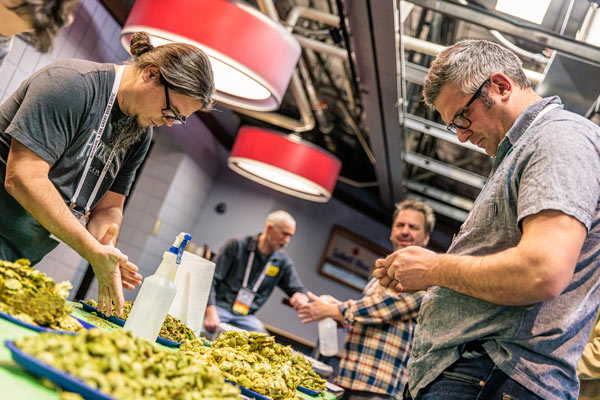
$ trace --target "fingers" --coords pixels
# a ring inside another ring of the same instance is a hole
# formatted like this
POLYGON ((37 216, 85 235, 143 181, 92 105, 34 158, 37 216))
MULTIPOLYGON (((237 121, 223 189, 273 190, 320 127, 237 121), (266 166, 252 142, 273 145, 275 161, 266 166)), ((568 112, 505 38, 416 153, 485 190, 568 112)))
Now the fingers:
POLYGON ((142 282, 142 277, 139 273, 134 273, 121 267, 120 269, 121 277, 122 282, 124 287, 127 289, 133 289, 137 286, 140 286, 142 282))
POLYGON ((321 300, 319 298, 319 297, 312 293, 313 292, 308 291, 307 294, 308 297, 310 301, 314 301, 313 302, 321 300))
POLYGON ((378 279, 379 279, 383 278, 387 276, 387 272, 385 268, 376 268, 373 272, 373 276, 378 279))
POLYGON ((391 288, 397 291, 398 292, 404 292, 404 288, 402 284, 396 279, 394 278, 391 283, 391 288))
MULTIPOLYGON (((121 268, 123 268, 130 272, 135 273, 137 273, 139 269, 136 265, 131 262, 127 261, 125 263, 121 263, 121 268)), ((140 277, 141 279, 141 274, 140 277)))
POLYGON ((305 308, 305 310, 301 310, 298 314, 298 318, 300 319, 302 323, 307 323, 314 322, 315 320, 313 316, 311 314, 309 310, 305 308))

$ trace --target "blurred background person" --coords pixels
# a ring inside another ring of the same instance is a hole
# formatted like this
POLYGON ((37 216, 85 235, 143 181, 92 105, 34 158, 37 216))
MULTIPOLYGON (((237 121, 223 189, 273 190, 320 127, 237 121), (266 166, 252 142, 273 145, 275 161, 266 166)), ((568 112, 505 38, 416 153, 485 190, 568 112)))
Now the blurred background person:
MULTIPOLYGON (((300 308, 298 315, 304 324, 319 321, 325 318, 331 318, 349 327, 337 377, 334 382, 345 389, 344 399, 354 400, 367 399, 394 399, 400 396, 407 380, 406 365, 409 358, 413 333, 422 298, 423 292, 400 294, 379 285, 377 279, 373 278, 366 287, 362 299, 341 301, 326 295, 319 297, 309 292, 310 303, 300 308)), ((410 246, 426 247, 435 224, 434 211, 426 204, 417 200, 406 200, 396 205, 390 239, 393 245, 394 251, 410 246)))
POLYGON ((290 241, 296 231, 296 222, 289 213, 279 210, 271 213, 267 216, 263 230, 259 235, 253 235, 238 239, 230 239, 221 250, 215 261, 215 273, 204 321, 207 332, 215 332, 221 321, 245 330, 267 333, 264 325, 254 314, 268 299, 276 286, 280 287, 289 297, 290 304, 296 309, 308 302, 305 289, 299 278, 292 260, 283 249, 290 241))

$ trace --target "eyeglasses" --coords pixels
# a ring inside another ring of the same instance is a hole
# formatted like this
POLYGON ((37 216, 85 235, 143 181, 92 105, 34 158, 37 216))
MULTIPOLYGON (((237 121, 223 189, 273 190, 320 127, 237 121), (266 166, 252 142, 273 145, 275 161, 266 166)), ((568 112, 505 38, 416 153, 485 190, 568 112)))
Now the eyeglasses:
POLYGON ((446 127, 451 132, 457 133, 456 128, 464 129, 468 129, 473 122, 464 115, 470 105, 479 97, 484 86, 490 81, 490 77, 482 83, 462 110, 456 115, 454 117, 451 124, 446 127))
POLYGON ((186 118, 181 116, 179 116, 171 109, 170 104, 168 90, 168 85, 166 82, 162 82, 165 89, 166 106, 167 107, 161 110, 164 117, 168 119, 173 121, 173 124, 182 125, 186 123, 186 118))

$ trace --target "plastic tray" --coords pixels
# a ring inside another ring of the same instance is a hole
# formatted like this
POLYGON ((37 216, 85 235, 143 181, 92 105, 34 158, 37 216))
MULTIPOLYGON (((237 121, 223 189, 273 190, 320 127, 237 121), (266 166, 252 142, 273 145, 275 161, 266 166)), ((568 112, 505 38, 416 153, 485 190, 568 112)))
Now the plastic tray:
POLYGON ((312 390, 308 388, 302 386, 298 386, 297 389, 297 390, 309 395, 313 396, 317 396, 321 394, 323 392, 322 390, 318 391, 312 390))
MULTIPOLYGON (((19 325, 34 331, 41 332, 48 332, 75 335, 77 332, 66 331, 53 329, 32 324, 22 321, 16 318, 11 315, 6 313, 0 312, 0 317, 11 322, 19 325)), ((87 322, 70 315, 74 318, 87 330, 95 327, 95 326, 87 322)))
POLYGON ((237 384, 227 379, 225 379, 225 381, 231 384, 240 388, 243 396, 253 399, 260 400, 271 400, 270 398, 251 390, 243 386, 237 384))
MULTIPOLYGON (((100 317, 109 321, 121 327, 125 326, 125 320, 119 318, 112 315, 108 317, 101 311, 100 311, 95 307, 89 305, 82 300, 78 301, 82 304, 83 310, 92 313, 96 313, 100 317)), ((180 347, 182 343, 173 341, 160 336, 157 336, 156 342, 165 346, 172 347, 180 347)))
POLYGON ((12 357, 15 362, 26 370, 37 376, 45 378, 53 382, 67 391, 74 392, 79 394, 88 400, 114 400, 114 398, 88 386, 85 382, 38 360, 34 357, 21 351, 12 341, 6 341, 5 346, 10 350, 12 357))

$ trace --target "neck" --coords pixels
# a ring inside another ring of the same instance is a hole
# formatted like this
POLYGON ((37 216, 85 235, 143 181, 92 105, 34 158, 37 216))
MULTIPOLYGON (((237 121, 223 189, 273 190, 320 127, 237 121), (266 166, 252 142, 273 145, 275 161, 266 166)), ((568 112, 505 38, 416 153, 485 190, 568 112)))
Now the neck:
POLYGON ((263 254, 270 254, 271 252, 266 239, 266 234, 267 233, 263 232, 259 235, 257 246, 258 250, 263 254))
POLYGON ((117 73, 119 67, 124 68, 117 95, 117 100, 119 107, 124 114, 130 115, 127 111, 127 98, 130 93, 134 76, 132 76, 133 70, 130 66, 124 65, 114 65, 115 73, 117 73))
POLYGON ((511 128, 515 121, 525 110, 527 108, 534 103, 542 99, 533 89, 527 89, 523 91, 523 95, 519 97, 519 99, 512 104, 509 111, 509 116, 504 123, 504 128, 506 133, 511 128))

